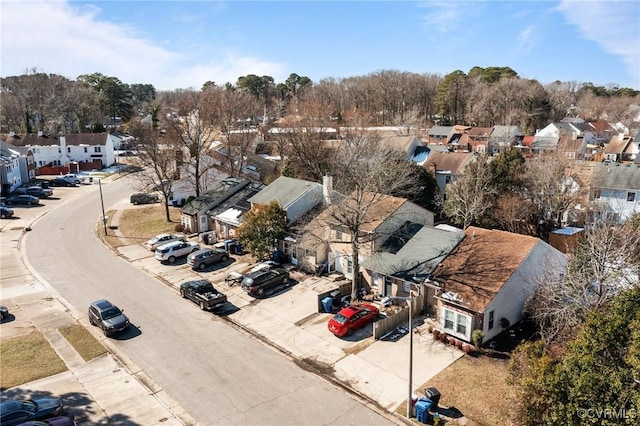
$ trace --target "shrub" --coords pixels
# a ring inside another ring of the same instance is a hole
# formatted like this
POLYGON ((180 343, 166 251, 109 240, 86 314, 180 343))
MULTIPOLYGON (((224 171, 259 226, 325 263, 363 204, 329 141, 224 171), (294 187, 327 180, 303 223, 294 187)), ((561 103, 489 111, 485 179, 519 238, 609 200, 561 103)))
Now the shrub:
POLYGON ((174 228, 176 232, 180 232, 180 233, 184 232, 184 228, 185 229, 183 224, 176 224, 174 228))
POLYGON ((444 343, 447 343, 448 337, 446 334, 447 333, 440 333, 439 338, 440 341, 444 343))
POLYGON ((455 344, 458 349, 461 349, 463 345, 463 342, 458 340, 457 340, 455 344))
POLYGON ((455 346, 456 344, 456 339, 452 337, 450 337, 448 338, 448 342, 451 346, 455 346))
POLYGON ((432 330, 433 337, 435 340, 439 340, 440 334, 441 334, 439 330, 435 329, 432 330))
POLYGON ((481 329, 476 329, 472 331, 472 340, 473 344, 477 347, 481 347, 484 336, 484 335, 481 329))

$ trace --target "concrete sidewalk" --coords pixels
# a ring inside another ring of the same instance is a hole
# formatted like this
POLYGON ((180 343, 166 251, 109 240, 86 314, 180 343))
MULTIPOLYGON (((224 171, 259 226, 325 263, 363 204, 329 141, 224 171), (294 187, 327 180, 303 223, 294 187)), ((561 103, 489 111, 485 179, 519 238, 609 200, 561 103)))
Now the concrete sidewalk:
POLYGON ((67 367, 67 371, 2 391, 2 400, 14 397, 54 396, 62 399, 70 415, 73 415, 79 426, 99 424, 156 425, 196 425, 197 423, 143 372, 133 364, 114 355, 115 351, 106 339, 101 341, 110 352, 92 360, 85 362, 75 349, 59 332, 59 328, 70 324, 81 323, 93 333, 93 328, 84 323, 84 316, 66 303, 55 290, 29 270, 28 265, 21 252, 22 237, 38 218, 48 211, 45 206, 37 209, 20 209, 21 217, 13 220, 3 220, 0 229, 0 301, 9 307, 10 317, 4 320, 0 327, 0 340, 18 337, 39 330, 67 367))

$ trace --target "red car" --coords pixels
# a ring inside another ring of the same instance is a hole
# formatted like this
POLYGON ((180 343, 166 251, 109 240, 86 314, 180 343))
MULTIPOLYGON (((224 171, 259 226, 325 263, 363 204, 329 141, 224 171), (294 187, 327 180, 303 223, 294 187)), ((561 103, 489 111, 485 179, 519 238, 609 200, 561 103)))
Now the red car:
POLYGON ((330 332, 339 337, 351 335, 355 329, 361 328, 371 322, 378 317, 379 311, 376 306, 369 304, 362 304, 360 305, 350 305, 340 310, 328 323, 328 328, 330 332))

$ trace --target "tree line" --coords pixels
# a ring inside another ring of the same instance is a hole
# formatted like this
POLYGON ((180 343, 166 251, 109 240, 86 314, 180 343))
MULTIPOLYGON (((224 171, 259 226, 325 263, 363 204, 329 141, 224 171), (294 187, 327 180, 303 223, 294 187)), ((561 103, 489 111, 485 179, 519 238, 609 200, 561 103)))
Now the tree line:
POLYGON ((346 115, 366 117, 366 124, 382 126, 409 125, 417 127, 460 124, 488 127, 498 124, 519 126, 528 135, 554 121, 559 121, 569 113, 577 113, 586 120, 594 120, 606 116, 609 121, 621 121, 628 126, 632 125, 629 105, 640 104, 640 91, 628 88, 596 86, 591 83, 565 82, 558 81, 545 85, 535 80, 522 78, 509 67, 474 67, 466 73, 458 69, 446 75, 426 73, 421 74, 394 70, 382 70, 365 75, 339 79, 327 78, 314 82, 293 72, 284 82, 275 82, 274 77, 251 74, 239 77, 235 83, 227 82, 221 85, 209 80, 199 89, 192 88, 158 91, 150 84, 139 83, 128 84, 113 76, 106 76, 98 72, 79 76, 74 80, 55 74, 46 74, 33 69, 21 75, 0 79, 0 118, 1 132, 29 133, 39 131, 51 133, 98 132, 117 122, 124 122, 139 114, 147 114, 154 103, 169 103, 187 93, 204 91, 213 87, 226 91, 249 93, 259 105, 254 117, 241 116, 236 119, 279 118, 295 110, 299 101, 312 101, 326 106, 332 119, 339 122, 346 115))

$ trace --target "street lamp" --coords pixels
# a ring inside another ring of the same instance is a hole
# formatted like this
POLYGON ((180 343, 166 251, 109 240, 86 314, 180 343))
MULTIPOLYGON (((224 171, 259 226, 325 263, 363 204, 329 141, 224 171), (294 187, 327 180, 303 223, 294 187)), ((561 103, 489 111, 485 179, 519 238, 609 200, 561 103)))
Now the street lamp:
POLYGON ((409 351, 409 360, 408 383, 408 387, 407 412, 407 418, 412 418, 413 396, 412 382, 413 358, 413 343, 412 320, 412 314, 413 297, 411 297, 411 290, 409 291, 410 297, 405 297, 395 296, 392 298, 399 300, 403 300, 407 302, 409 307, 409 311, 408 328, 410 340, 409 351))

